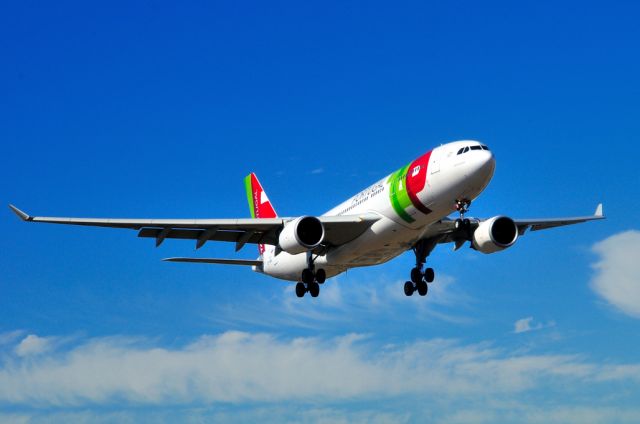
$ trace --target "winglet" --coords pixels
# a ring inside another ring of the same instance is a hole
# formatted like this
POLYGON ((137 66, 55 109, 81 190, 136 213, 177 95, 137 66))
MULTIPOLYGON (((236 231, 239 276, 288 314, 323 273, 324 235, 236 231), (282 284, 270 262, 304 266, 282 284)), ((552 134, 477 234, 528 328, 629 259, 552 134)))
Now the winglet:
POLYGON ((31 217, 26 213, 19 209, 13 205, 9 204, 9 208, 22 220, 24 221, 28 221, 32 220, 32 217, 31 217))
POLYGON ((602 217, 604 216, 603 211, 603 207, 602 203, 599 203, 594 214, 594 216, 598 217, 602 217))

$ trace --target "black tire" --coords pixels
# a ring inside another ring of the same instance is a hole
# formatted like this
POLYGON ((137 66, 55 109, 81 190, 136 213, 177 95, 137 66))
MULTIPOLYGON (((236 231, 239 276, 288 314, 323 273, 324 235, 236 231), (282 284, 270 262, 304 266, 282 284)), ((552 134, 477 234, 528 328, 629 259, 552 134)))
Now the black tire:
POLYGON ((308 285, 309 284, 313 283, 314 280, 314 276, 313 271, 307 268, 302 271, 301 278, 302 282, 308 285))
POLYGON ((302 298, 305 294, 307 290, 303 283, 299 282, 296 285, 295 289, 296 295, 297 297, 302 298))
POLYGON ((463 224, 463 223, 461 219, 456 219, 454 223, 454 228, 457 230, 461 229, 463 224))
POLYGON ((434 268, 428 268, 425 270, 424 277, 425 281, 428 283, 430 283, 434 281, 435 277, 435 273, 433 269, 434 268))
POLYGON ((308 285, 308 290, 311 296, 315 298, 316 297, 319 295, 320 289, 319 284, 314 282, 308 285))
POLYGON ((414 292, 414 285, 412 282, 408 281, 404 283, 404 292, 406 296, 412 296, 412 295, 414 292))
POLYGON ((418 284, 417 285, 417 289, 418 293, 420 296, 424 296, 427 294, 428 290, 428 286, 426 282, 422 281, 418 284))
POLYGON ((418 283, 422 280, 423 275, 421 271, 418 267, 411 269, 411 280, 412 282, 417 284, 418 283))
POLYGON ((325 269, 318 269, 316 272, 315 278, 317 283, 322 284, 326 281, 326 272, 323 270, 325 269))

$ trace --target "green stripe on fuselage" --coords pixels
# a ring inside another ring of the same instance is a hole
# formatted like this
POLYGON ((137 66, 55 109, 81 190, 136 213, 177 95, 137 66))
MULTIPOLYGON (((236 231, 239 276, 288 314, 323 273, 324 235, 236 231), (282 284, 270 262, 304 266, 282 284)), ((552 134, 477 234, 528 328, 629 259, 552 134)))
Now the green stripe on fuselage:
POLYGON ((393 173, 388 180, 390 187, 389 195, 391 204, 394 210, 400 218, 409 223, 416 221, 405 211, 412 203, 407 190, 406 183, 406 177, 408 168, 410 164, 408 164, 394 173, 393 173))

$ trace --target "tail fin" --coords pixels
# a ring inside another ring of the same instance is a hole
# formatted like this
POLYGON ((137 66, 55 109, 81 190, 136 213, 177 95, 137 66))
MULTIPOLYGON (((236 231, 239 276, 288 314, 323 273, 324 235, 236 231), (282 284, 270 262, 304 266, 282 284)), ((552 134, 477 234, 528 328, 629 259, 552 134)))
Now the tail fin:
MULTIPOLYGON (((275 218, 277 215, 272 205, 260 183, 254 173, 252 173, 245 177, 245 188, 252 218, 275 218)), ((259 243, 258 247, 260 255, 265 254, 265 245, 259 243)))

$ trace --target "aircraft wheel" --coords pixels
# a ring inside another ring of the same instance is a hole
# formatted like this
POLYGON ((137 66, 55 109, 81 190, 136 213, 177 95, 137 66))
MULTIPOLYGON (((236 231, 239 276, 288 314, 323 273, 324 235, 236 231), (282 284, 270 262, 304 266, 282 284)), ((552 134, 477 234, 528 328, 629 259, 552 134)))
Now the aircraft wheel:
POLYGON ((326 271, 325 273, 324 269, 318 269, 316 273, 315 278, 317 283, 322 284, 325 282, 326 278, 326 271))
POLYGON ((296 295, 297 297, 302 298, 305 294, 307 290, 303 283, 299 282, 296 285, 295 289, 296 295))
POLYGON ((428 268, 425 270, 424 277, 425 281, 428 283, 430 283, 434 281, 435 277, 435 273, 433 269, 434 268, 428 268))
POLYGON ((312 283, 314 279, 314 275, 312 270, 308 268, 307 268, 302 271, 302 273, 301 278, 302 282, 308 285, 312 283))
POLYGON ((422 279, 423 275, 421 271, 418 267, 416 267, 411 270, 411 281, 414 283, 418 284, 422 279))
POLYGON ((406 296, 412 296, 412 295, 414 292, 414 285, 412 282, 408 281, 404 283, 404 292, 406 296))
POLYGON ((461 229, 463 225, 463 223, 462 219, 456 219, 454 223, 454 228, 457 230, 461 229))
POLYGON ((308 285, 308 289, 311 296, 315 298, 316 297, 319 295, 320 289, 319 284, 314 282, 308 285))
POLYGON ((424 296, 427 294, 428 290, 428 286, 426 282, 423 281, 418 284, 417 285, 417 290, 420 296, 424 296))

